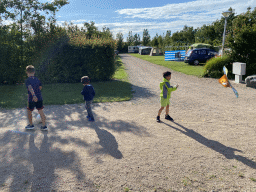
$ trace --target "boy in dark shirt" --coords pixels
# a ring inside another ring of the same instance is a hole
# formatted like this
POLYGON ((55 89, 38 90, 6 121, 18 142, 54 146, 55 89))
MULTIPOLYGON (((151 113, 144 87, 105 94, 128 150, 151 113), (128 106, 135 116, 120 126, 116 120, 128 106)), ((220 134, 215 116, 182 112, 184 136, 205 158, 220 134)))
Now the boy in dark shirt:
POLYGON ((26 72, 28 77, 25 84, 28 90, 28 107, 27 105, 28 119, 30 124, 25 127, 27 129, 34 129, 34 126, 32 120, 32 112, 34 109, 35 106, 37 110, 41 117, 42 121, 41 131, 42 130, 48 130, 47 126, 46 125, 46 119, 43 110, 44 106, 43 105, 43 101, 41 93, 42 85, 39 79, 34 76, 35 72, 35 70, 34 66, 30 65, 26 67, 26 72))
POLYGON ((82 84, 83 82, 84 87, 82 91, 81 90, 81 94, 84 96, 85 104, 86 104, 85 108, 87 109, 88 115, 87 117, 89 121, 94 121, 93 112, 92 114, 91 106, 93 99, 95 95, 95 92, 93 86, 89 84, 90 82, 90 80, 88 76, 83 76, 81 79, 82 84))

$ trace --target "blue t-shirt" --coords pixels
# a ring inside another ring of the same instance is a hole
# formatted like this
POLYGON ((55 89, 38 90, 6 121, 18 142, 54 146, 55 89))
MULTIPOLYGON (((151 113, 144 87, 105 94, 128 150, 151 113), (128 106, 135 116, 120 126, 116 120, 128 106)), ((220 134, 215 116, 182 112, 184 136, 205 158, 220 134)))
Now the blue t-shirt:
POLYGON ((28 90, 28 96, 29 94, 28 101, 31 102, 33 101, 33 97, 31 93, 28 88, 29 85, 31 85, 37 98, 38 98, 38 101, 42 101, 43 99, 42 100, 41 89, 40 91, 39 86, 43 86, 42 85, 39 79, 33 76, 29 77, 28 77, 25 83, 28 90))
POLYGON ((95 92, 93 86, 89 84, 90 85, 85 85, 82 91, 81 90, 81 94, 84 96, 84 100, 87 101, 93 100, 94 96, 95 96, 95 92))

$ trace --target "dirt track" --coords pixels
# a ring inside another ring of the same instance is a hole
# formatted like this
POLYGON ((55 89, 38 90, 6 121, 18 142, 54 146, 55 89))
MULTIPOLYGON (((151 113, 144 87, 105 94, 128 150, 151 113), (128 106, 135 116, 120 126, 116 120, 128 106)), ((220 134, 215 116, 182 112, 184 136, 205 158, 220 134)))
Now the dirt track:
POLYGON ((0 110, 0 191, 120 191, 124 191, 125 187, 133 191, 193 191, 256 191, 256 97, 256 89, 249 88, 233 83, 239 94, 237 99, 231 89, 222 87, 216 79, 204 79, 186 75, 172 71, 171 84, 180 84, 178 90, 172 93, 170 115, 174 118, 174 122, 164 120, 164 111, 161 117, 162 123, 156 123, 156 117, 159 106, 159 84, 162 79, 162 73, 168 69, 125 54, 120 54, 125 65, 135 92, 133 100, 127 102, 105 103, 93 104, 93 111, 95 115, 96 122, 87 122, 84 105, 44 106, 49 126, 48 134, 41 132, 38 124, 35 131, 28 132, 23 129, 27 123, 25 109, 7 110, 0 110), (9 130, 22 131, 15 133, 9 130))

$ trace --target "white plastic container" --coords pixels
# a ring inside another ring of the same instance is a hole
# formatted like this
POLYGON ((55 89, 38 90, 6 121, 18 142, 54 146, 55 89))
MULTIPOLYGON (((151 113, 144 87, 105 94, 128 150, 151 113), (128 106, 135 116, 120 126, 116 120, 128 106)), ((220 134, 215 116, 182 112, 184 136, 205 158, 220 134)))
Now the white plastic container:
POLYGON ((241 83, 242 81, 242 75, 245 75, 246 73, 246 63, 236 62, 234 62, 233 65, 232 71, 234 75, 235 73, 235 82, 237 83, 241 83))

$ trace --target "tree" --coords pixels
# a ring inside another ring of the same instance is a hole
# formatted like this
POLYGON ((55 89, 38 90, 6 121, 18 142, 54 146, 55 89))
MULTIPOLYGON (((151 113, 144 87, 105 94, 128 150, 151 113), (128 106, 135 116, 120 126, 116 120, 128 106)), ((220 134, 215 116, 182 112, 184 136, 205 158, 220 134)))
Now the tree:
POLYGON ((95 37, 99 35, 99 31, 97 29, 97 27, 96 27, 94 22, 92 20, 90 23, 86 22, 85 21, 84 25, 86 28, 86 36, 89 40, 90 39, 94 36, 95 37))
POLYGON ((118 32, 116 36, 117 44, 117 51, 118 49, 120 53, 121 52, 123 48, 123 35, 120 31, 119 34, 118 32))
POLYGON ((136 33, 133 38, 134 42, 135 47, 136 46, 141 44, 140 37, 140 35, 136 33))
POLYGON ((164 38, 165 45, 170 45, 171 43, 171 30, 167 30, 166 34, 164 38))
POLYGON ((144 29, 143 34, 142 40, 142 44, 145 46, 149 45, 150 41, 150 37, 149 33, 147 29, 144 29))
POLYGON ((160 36, 162 35, 158 36, 157 40, 158 42, 158 48, 164 48, 164 40, 162 36, 160 36))
POLYGON ((100 36, 105 39, 112 39, 113 37, 112 33, 111 33, 109 28, 107 27, 103 27, 103 31, 99 34, 102 34, 100 36))
POLYGON ((158 38, 156 35, 152 40, 151 42, 151 46, 154 47, 159 47, 158 38))
POLYGON ((256 42, 256 8, 253 11, 250 8, 246 13, 238 15, 233 21, 232 26, 232 30, 228 33, 226 41, 226 45, 233 50, 229 54, 234 61, 237 61, 246 63, 246 75, 251 75, 256 73, 256 50, 255 46, 256 42))
POLYGON ((132 31, 129 31, 127 39, 128 46, 130 46, 134 45, 134 37, 132 35, 132 31))
POLYGON ((56 22, 55 15, 58 10, 63 6, 69 3, 68 0, 55 0, 50 3, 48 2, 44 3, 40 3, 39 0, 2 0, 0 3, 0 14, 2 18, 2 16, 6 19, 11 18, 14 22, 19 23, 20 23, 21 27, 25 26, 32 29, 36 35, 40 35, 40 33, 44 32, 44 27, 47 16, 47 15, 51 14, 48 18, 48 19, 50 23, 54 23, 56 22))

